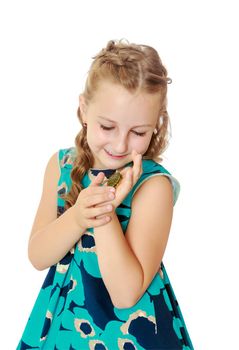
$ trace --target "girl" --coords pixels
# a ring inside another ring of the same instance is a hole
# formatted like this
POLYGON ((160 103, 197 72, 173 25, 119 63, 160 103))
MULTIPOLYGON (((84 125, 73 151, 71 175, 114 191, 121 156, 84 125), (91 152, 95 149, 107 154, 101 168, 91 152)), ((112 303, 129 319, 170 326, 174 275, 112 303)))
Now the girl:
POLYGON ((46 168, 42 196, 29 239, 29 258, 34 267, 40 270, 50 268, 40 291, 17 349, 76 350, 115 350, 152 349, 189 350, 193 348, 181 311, 162 261, 169 235, 174 205, 178 197, 180 186, 177 180, 160 164, 160 156, 167 145, 169 119, 166 107, 167 97, 167 84, 170 80, 157 52, 150 46, 132 44, 122 41, 110 41, 95 57, 89 71, 84 91, 80 96, 78 112, 78 118, 83 127, 75 138, 75 147, 61 149, 50 158, 46 168))

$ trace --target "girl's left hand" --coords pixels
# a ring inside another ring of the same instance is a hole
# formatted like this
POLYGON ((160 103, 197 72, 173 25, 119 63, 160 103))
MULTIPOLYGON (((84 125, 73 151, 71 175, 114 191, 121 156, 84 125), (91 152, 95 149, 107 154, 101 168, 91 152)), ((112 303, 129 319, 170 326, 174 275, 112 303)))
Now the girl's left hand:
MULTIPOLYGON (((114 207, 115 208, 119 206, 139 179, 142 173, 142 155, 133 150, 132 155, 133 167, 129 166, 120 171, 122 178, 116 188, 115 193, 115 199, 110 202, 114 207)), ((108 184, 104 184, 105 187, 108 184)))

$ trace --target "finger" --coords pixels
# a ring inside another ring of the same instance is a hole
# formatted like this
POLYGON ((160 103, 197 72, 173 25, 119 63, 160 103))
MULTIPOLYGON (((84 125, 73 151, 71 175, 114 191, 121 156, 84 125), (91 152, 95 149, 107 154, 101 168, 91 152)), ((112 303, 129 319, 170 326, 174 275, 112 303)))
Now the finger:
POLYGON ((138 165, 137 174, 138 178, 142 175, 143 171, 142 166, 142 155, 140 154, 138 154, 138 165))
POLYGON ((136 170, 137 166, 138 168, 139 162, 141 159, 141 154, 136 152, 134 149, 132 152, 133 165, 133 169, 136 170))
POLYGON ((126 181, 128 184, 129 189, 132 187, 133 183, 133 169, 130 167, 129 167, 126 173, 126 181))
POLYGON ((133 161, 133 181, 135 184, 137 180, 138 180, 142 173, 142 155, 134 150, 132 151, 133 161))
POLYGON ((115 197, 114 193, 107 190, 106 193, 99 194, 93 195, 91 195, 85 198, 85 206, 88 207, 96 206, 97 205, 104 202, 112 201, 115 197))
POLYGON ((104 178, 104 173, 102 172, 98 173, 97 175, 92 181, 89 186, 98 186, 103 182, 104 178))
POLYGON ((126 175, 127 172, 129 167, 125 167, 124 169, 120 171, 121 175, 126 175))
POLYGON ((109 216, 104 216, 104 217, 88 220, 89 224, 89 227, 98 227, 104 225, 110 221, 111 221, 111 217, 109 216))
POLYGON ((137 155, 137 151, 133 149, 132 151, 132 155, 133 161, 136 155, 137 155))
POLYGON ((101 216, 106 215, 111 212, 112 212, 113 208, 112 204, 108 204, 103 206, 98 207, 94 207, 87 210, 86 216, 90 218, 96 218, 101 216))
POLYGON ((113 192, 113 193, 115 192, 115 188, 112 186, 88 186, 86 195, 87 197, 90 196, 100 194, 105 194, 113 192))

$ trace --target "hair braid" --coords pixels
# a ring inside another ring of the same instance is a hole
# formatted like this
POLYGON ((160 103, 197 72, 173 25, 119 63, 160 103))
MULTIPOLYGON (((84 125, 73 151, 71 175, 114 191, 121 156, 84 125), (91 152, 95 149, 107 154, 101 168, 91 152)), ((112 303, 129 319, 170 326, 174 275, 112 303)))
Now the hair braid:
MULTIPOLYGON (((153 159, 159 162, 162 160, 160 156, 167 147, 170 135, 168 131, 169 123, 169 118, 167 110, 167 84, 171 83, 171 79, 167 77, 167 71, 162 63, 157 51, 152 47, 145 45, 137 45, 124 40, 110 40, 105 47, 97 54, 93 56, 93 60, 87 77, 83 94, 87 104, 91 101, 101 81, 106 80, 121 85, 130 92, 134 93, 138 91, 151 94, 158 94, 160 101, 160 109, 158 117, 157 133, 153 134, 148 149, 143 156, 143 159, 153 159)), ((71 173, 72 185, 70 191, 61 198, 65 200, 65 209, 71 207, 75 202, 80 192, 83 188, 81 182, 85 173, 93 166, 94 161, 93 156, 87 142, 86 133, 86 129, 83 124, 80 108, 78 108, 77 113, 78 118, 82 126, 82 128, 75 138, 76 154, 71 173)))

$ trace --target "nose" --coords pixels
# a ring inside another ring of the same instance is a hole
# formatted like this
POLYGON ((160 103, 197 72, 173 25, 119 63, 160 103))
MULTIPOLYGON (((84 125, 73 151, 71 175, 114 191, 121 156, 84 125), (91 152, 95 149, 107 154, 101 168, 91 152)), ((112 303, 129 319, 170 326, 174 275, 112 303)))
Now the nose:
POLYGON ((118 155, 122 155, 126 154, 127 148, 128 148, 127 141, 127 135, 119 135, 115 140, 114 147, 113 151, 116 152, 113 154, 118 155))

